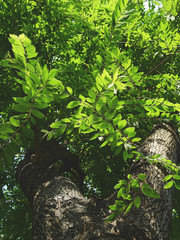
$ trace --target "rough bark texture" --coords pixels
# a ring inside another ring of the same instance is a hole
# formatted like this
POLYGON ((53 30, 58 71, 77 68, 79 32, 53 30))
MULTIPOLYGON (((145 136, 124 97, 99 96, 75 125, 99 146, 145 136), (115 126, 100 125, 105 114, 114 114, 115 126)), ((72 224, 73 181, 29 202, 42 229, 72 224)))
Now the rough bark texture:
MULTIPOLYGON (((161 198, 157 199, 149 198, 142 195, 141 200, 142 203, 139 209, 133 209, 127 216, 123 218, 123 222, 121 222, 121 227, 122 232, 128 240, 134 239, 143 240, 147 239, 160 240, 167 240, 169 235, 169 231, 172 209, 172 189, 168 190, 165 190, 162 181, 168 172, 160 165, 150 164, 145 159, 141 159, 141 161, 133 164, 130 171, 135 176, 140 173, 144 173, 148 176, 147 183, 160 194, 161 198)), ((169 159, 174 162, 178 162, 179 158, 179 139, 173 129, 169 126, 165 124, 162 124, 155 127, 152 133, 141 146, 140 150, 145 156, 152 155, 161 154, 161 159, 169 159)))
MULTIPOLYGON (((140 173, 146 173, 147 177, 147 182, 160 193, 162 199, 154 199, 143 196, 141 197, 142 203, 139 209, 133 209, 128 215, 119 217, 110 224, 104 221, 109 214, 108 205, 114 203, 115 195, 106 200, 98 199, 92 199, 88 200, 84 198, 77 186, 69 179, 63 176, 59 176, 51 169, 43 169, 39 166, 32 163, 28 157, 19 164, 17 171, 17 177, 22 189, 32 205, 33 217, 33 240, 84 240, 102 239, 137 240, 146 239, 167 240, 168 238, 172 206, 172 190, 164 190, 162 180, 166 174, 162 167, 155 165, 151 165, 143 159, 136 163, 132 163, 131 174, 135 176, 140 173)), ((179 140, 172 128, 164 124, 156 127, 149 138, 143 143, 140 151, 147 155, 161 154, 163 158, 170 159, 177 162, 179 155, 179 140)))

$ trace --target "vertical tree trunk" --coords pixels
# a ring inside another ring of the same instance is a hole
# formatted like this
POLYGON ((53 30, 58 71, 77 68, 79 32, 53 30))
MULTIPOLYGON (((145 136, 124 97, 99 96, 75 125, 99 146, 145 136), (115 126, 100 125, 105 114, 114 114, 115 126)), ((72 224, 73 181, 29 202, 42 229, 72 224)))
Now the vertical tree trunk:
MULTIPOLYGON (((146 159, 141 159, 141 161, 133 164, 131 168, 130 172, 135 176, 140 173, 145 173, 147 177, 147 183, 160 194, 161 199, 151 198, 141 195, 141 201, 142 203, 139 209, 134 209, 124 218, 121 226, 122 232, 126 235, 126 239, 133 239, 144 240, 148 239, 159 240, 168 240, 170 224, 172 213, 172 195, 173 191, 172 189, 166 190, 164 188, 163 179, 168 173, 166 169, 162 165, 158 164, 149 164, 146 159)), ((139 150, 146 156, 151 156, 161 154, 160 158, 164 159, 168 159, 174 162, 178 162, 180 155, 180 147, 179 138, 171 127, 165 124, 161 124, 156 126, 153 131, 151 135, 146 139, 139 150)))
MULTIPOLYGON (((126 216, 120 216, 110 224, 104 221, 109 214, 108 205, 113 203, 115 197, 115 193, 111 198, 102 200, 87 200, 81 193, 75 184, 69 179, 65 177, 59 176, 51 169, 43 169, 36 165, 32 164, 30 158, 26 157, 19 165, 17 169, 17 177, 22 188, 25 194, 28 198, 32 206, 33 216, 33 240, 79 240, 107 239, 130 240, 152 239, 164 240, 168 239, 169 228, 172 208, 172 190, 164 190, 162 180, 165 175, 165 171, 161 166, 149 164, 146 160, 142 159, 138 162, 133 164, 131 170, 131 174, 135 176, 140 173, 145 173, 147 176, 147 181, 160 195, 162 199, 154 199, 143 196, 141 197, 142 203, 139 209, 134 209, 126 216)), ((179 140, 172 128, 163 124, 154 129, 151 135, 142 145, 140 151, 147 155, 152 155, 161 154, 162 158, 170 159, 176 162, 179 156, 179 140)))

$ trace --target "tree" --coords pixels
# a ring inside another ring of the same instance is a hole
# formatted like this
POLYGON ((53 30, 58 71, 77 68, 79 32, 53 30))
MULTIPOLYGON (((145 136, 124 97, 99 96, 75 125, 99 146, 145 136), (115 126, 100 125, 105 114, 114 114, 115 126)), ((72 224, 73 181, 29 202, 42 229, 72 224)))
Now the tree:
MULTIPOLYGON (((0 93, 3 100, 1 111, 1 159, 0 163, 2 176, 1 182, 2 228, 2 239, 30 239, 29 214, 21 224, 4 227, 15 215, 14 219, 25 215, 27 200, 15 185, 14 173, 32 209, 33 239, 168 239, 173 199, 171 186, 179 190, 179 140, 177 130, 179 126, 179 85, 178 78, 179 42, 180 36, 177 30, 178 2, 166 1, 157 9, 153 1, 149 1, 149 10, 144 8, 143 2, 131 1, 92 1, 85 1, 77 4, 75 1, 63 2, 55 1, 39 2, 29 1, 21 5, 17 2, 15 7, 3 0, 3 8, 9 7, 9 12, 1 12, 2 19, 6 20, 8 15, 13 11, 13 17, 18 17, 18 22, 9 38, 10 45, 6 38, 12 30, 5 20, 0 33, 6 33, 2 41, 2 65, 1 86, 7 91, 0 93), (33 21, 33 25, 27 21, 26 14, 33 21), (57 23, 61 26, 56 33, 55 27, 57 23), (3 213, 8 208, 9 217, 3 213), (17 205, 22 197, 21 206, 17 205), (112 191, 115 184, 116 192, 112 191), (28 34, 29 38, 21 32, 28 34), (36 31, 31 27, 36 26, 36 31), (17 166, 16 172, 13 166, 17 166), (11 229, 11 235, 7 234, 11 229)), ((178 207, 173 215, 178 217, 178 207)))

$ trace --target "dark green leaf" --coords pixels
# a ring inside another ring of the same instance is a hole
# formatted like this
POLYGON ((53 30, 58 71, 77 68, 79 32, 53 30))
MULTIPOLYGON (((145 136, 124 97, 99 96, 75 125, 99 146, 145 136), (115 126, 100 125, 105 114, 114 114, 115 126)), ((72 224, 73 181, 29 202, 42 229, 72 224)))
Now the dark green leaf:
POLYGON ((23 132, 25 136, 29 139, 34 140, 34 131, 33 133, 32 129, 28 128, 30 127, 24 126, 22 129, 23 132))
POLYGON ((180 175, 177 175, 177 174, 172 177, 176 180, 180 180, 180 175))
POLYGON ((124 161, 126 161, 128 157, 128 152, 129 151, 125 150, 123 152, 123 157, 124 161))
POLYGON ((38 110, 37 109, 33 109, 32 112, 33 115, 39 119, 43 119, 44 118, 44 114, 38 110))
POLYGON ((14 104, 16 105, 12 105, 14 106, 12 107, 15 111, 20 112, 28 112, 30 108, 29 104, 14 104))
POLYGON ((176 181, 175 179, 174 184, 175 188, 179 190, 180 190, 180 181, 176 181))
POLYGON ((146 175, 144 174, 139 174, 137 175, 138 179, 140 179, 141 181, 145 181, 146 177, 146 175))
POLYGON ((142 191, 144 195, 149 197, 156 198, 160 198, 159 194, 147 184, 144 183, 142 187, 142 191))

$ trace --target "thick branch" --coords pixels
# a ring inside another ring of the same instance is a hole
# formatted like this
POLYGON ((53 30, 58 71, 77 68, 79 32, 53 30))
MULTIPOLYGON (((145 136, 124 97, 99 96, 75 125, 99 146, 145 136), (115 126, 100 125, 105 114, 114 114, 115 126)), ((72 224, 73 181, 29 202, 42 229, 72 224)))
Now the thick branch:
MULTIPOLYGON (((84 198, 77 186, 69 179, 65 177, 59 176, 51 169, 44 169, 39 165, 35 165, 27 158, 19 164, 17 171, 17 177, 22 188, 25 194, 31 203, 33 211, 33 240, 44 240, 48 239, 59 240, 59 239, 66 240, 73 239, 78 240, 89 239, 113 240, 111 239, 126 240, 141 240, 150 239, 167 240, 171 216, 172 204, 172 190, 164 190, 162 182, 165 175, 164 169, 156 165, 149 164, 144 158, 138 162, 132 164, 131 173, 135 178, 139 172, 147 174, 147 181, 160 195, 162 199, 154 199, 143 196, 141 196, 142 203, 139 209, 132 209, 128 215, 124 216, 119 216, 116 220, 111 223, 104 222, 109 214, 108 205, 114 203, 115 195, 110 198, 105 200, 99 199, 92 199, 88 200, 84 198)), ((166 158, 176 162, 179 157, 179 140, 172 128, 163 124, 154 129, 150 137, 142 144, 141 151, 147 155, 152 155, 161 154, 162 158, 166 158)))

